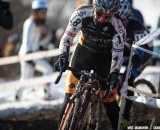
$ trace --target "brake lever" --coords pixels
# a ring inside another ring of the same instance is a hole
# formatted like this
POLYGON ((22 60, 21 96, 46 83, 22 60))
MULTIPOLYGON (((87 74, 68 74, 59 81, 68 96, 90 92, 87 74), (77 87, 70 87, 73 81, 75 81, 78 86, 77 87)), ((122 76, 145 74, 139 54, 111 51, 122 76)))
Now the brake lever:
POLYGON ((54 80, 54 84, 58 84, 61 78, 64 71, 63 72, 63 68, 64 67, 60 68, 60 72, 55 81, 54 80))
POLYGON ((54 84, 58 84, 62 76, 63 72, 61 70, 58 76, 54 82, 54 84))

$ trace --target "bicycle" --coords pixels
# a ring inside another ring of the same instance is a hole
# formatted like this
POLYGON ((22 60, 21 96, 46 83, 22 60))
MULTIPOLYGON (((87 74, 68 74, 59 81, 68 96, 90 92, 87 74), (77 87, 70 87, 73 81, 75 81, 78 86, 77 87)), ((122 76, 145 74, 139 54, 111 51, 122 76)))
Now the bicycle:
MULTIPOLYGON (((80 78, 79 82, 77 83, 76 92, 72 95, 63 115, 59 128, 59 130, 112 130, 112 127, 110 122, 107 116, 106 111, 103 105, 102 100, 102 98, 103 98, 106 96, 108 96, 111 91, 111 85, 109 88, 106 92, 105 96, 103 97, 100 96, 99 92, 100 86, 99 81, 103 82, 107 82, 107 80, 106 79, 96 75, 96 74, 88 72, 89 71, 84 70, 80 70, 76 68, 74 68, 68 67, 67 69, 73 72, 81 75, 80 78)), ((63 72, 61 71, 55 82, 56 85, 59 81, 61 77, 63 72)))

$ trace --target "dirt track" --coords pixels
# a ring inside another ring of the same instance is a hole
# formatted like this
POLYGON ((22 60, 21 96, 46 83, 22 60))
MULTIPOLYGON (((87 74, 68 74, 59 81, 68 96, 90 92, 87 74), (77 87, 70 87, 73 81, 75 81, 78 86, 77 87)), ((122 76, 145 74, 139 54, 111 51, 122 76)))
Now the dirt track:
POLYGON ((54 111, 50 110, 46 111, 47 110, 43 110, 37 113, 31 114, 33 115, 27 114, 16 117, 11 117, 5 120, 0 120, 0 130, 57 130, 58 124, 58 111, 54 111))
MULTIPOLYGON (((58 118, 59 110, 42 110, 35 113, 31 114, 26 113, 26 114, 19 116, 10 117, 5 120, 1 120, 0 118, 0 130, 57 130, 58 128, 58 118)), ((155 115, 155 121, 153 124, 153 126, 160 126, 160 110, 148 107, 147 107, 144 105, 137 103, 135 104, 138 106, 136 112, 137 114, 132 117, 133 121, 134 122, 138 122, 131 125, 135 126, 148 126, 149 128, 152 119, 155 115), (135 120, 133 119, 136 118, 135 120)))

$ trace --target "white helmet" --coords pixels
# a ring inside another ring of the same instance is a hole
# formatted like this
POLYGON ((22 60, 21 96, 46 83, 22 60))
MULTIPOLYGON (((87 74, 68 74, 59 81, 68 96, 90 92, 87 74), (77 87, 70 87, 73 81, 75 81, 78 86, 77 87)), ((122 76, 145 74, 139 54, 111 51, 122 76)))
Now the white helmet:
POLYGON ((34 0, 32 3, 32 8, 33 10, 38 9, 48 9, 48 3, 44 0, 34 0))
POLYGON ((118 13, 120 17, 124 19, 125 18, 130 15, 128 14, 131 14, 131 6, 128 0, 121 0, 120 9, 119 7, 118 13))
POLYGON ((93 7, 105 13, 117 13, 118 10, 120 5, 120 0, 93 0, 93 7))

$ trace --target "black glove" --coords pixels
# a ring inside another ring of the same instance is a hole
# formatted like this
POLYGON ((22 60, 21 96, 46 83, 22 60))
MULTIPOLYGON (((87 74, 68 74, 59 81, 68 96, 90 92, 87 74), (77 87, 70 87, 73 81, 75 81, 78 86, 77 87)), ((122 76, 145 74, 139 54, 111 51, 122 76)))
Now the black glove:
POLYGON ((119 82, 118 75, 119 77, 119 72, 111 72, 108 76, 107 81, 108 79, 108 83, 114 88, 115 86, 116 88, 119 82))
POLYGON ((65 72, 69 64, 68 57, 69 57, 67 53, 62 54, 60 55, 58 60, 56 61, 54 65, 54 68, 56 71, 60 71, 65 72))

